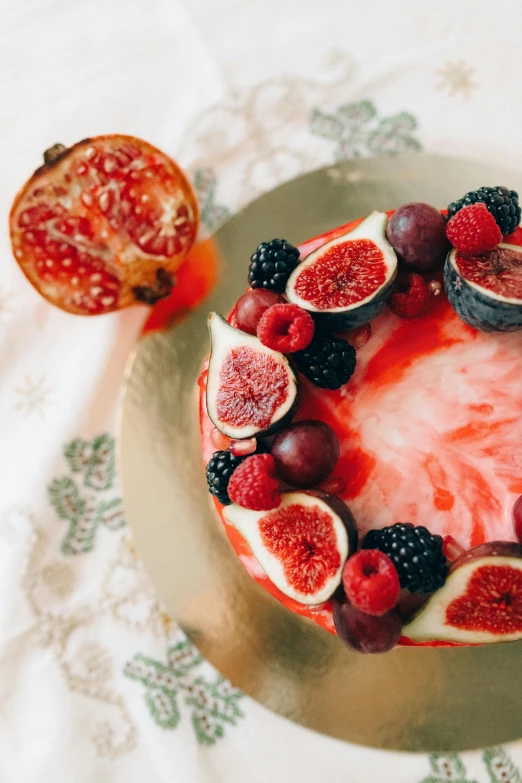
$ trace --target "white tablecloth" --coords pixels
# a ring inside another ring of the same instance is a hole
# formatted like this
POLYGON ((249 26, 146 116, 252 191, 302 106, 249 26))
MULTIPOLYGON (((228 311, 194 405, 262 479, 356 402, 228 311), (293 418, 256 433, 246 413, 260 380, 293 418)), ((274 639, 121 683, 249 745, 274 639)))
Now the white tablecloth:
POLYGON ((0 783, 119 781, 301 783, 358 782, 521 781, 522 745, 470 753, 431 756, 380 752, 328 739, 282 720, 228 686, 171 625, 135 552, 122 510, 113 454, 116 402, 124 365, 145 316, 141 308, 91 320, 70 316, 48 306, 26 283, 11 257, 5 219, 13 196, 51 144, 113 131, 142 136, 174 156, 190 173, 199 191, 204 223, 209 230, 257 194, 301 172, 346 157, 420 150, 483 158, 522 169, 522 94, 518 82, 522 67, 522 4, 518 1, 453 0, 356 3, 352 0, 147 0, 4 0, 0 17, 1 135, 0 213, 4 216, 0 244, 0 783))

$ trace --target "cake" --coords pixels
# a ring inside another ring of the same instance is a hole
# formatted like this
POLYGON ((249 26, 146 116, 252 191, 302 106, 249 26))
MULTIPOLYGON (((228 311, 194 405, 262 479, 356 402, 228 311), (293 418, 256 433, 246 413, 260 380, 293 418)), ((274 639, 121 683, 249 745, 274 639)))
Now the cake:
POLYGON ((518 195, 505 188, 480 188, 440 211, 426 204, 408 204, 393 212, 372 214, 296 246, 282 239, 261 243, 249 262, 249 288, 227 317, 210 314, 211 352, 199 379, 202 449, 209 489, 229 541, 251 577, 292 611, 314 621, 359 652, 383 652, 400 645, 456 646, 522 639, 522 460, 522 235, 518 195))

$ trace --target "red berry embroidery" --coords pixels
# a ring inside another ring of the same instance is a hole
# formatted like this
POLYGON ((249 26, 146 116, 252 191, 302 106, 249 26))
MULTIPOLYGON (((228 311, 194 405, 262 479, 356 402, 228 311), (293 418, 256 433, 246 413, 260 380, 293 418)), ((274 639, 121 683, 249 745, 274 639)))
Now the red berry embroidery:
POLYGON ((467 254, 478 254, 487 252, 494 249, 502 240, 502 233, 492 214, 488 210, 484 203, 480 202, 465 207, 458 211, 448 222, 446 230, 447 237, 455 248, 467 254))
POLYGON ((263 313, 257 327, 257 335, 262 343, 266 346, 282 353, 289 353, 302 350, 308 346, 314 336, 314 322, 310 314, 296 304, 275 304, 263 313))
POLYGON ((370 549, 357 551, 346 563, 343 570, 342 579, 345 592, 351 604, 361 611, 369 615, 380 616, 392 609, 398 602, 400 591, 400 585, 397 571, 389 556, 377 549, 370 549))
POLYGON ((281 500, 281 496, 278 490, 278 483, 275 477, 275 463, 273 457, 269 454, 258 454, 246 458, 234 471, 228 485, 228 494, 231 500, 244 508, 258 511, 263 510, 269 510, 279 507, 281 500))
POLYGON ((427 284, 421 275, 414 273, 407 273, 408 289, 405 291, 398 291, 392 294, 388 302, 389 309, 396 315, 402 318, 411 319, 424 315, 430 310, 432 302, 432 294, 427 284))

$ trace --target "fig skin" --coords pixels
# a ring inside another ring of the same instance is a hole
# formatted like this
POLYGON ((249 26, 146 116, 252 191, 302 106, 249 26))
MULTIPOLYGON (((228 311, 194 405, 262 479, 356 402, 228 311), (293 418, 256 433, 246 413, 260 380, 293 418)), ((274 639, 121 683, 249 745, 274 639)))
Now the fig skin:
POLYGON ((349 548, 348 553, 348 557, 352 556, 358 548, 358 530, 356 521, 351 511, 345 503, 339 497, 324 492, 320 490, 299 490, 305 494, 316 497, 326 503, 330 508, 341 520, 346 530, 348 537, 349 548))
POLYGON ((498 556, 503 557, 522 558, 522 545, 515 542, 505 541, 490 541, 472 548, 468 550, 457 558, 451 565, 448 574, 452 573, 461 566, 474 560, 481 558, 498 556))

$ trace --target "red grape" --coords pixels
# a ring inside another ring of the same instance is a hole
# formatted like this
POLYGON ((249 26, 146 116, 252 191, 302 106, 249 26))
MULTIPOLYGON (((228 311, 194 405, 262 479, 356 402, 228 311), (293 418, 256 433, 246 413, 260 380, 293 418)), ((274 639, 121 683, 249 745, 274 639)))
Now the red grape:
POLYGON ((401 634, 401 621, 397 612, 392 610, 381 616, 373 616, 365 614, 349 603, 346 599, 342 600, 333 599, 333 618, 336 631, 340 639, 352 650, 363 653, 383 653, 393 649, 399 641, 401 634))
POLYGON ((275 461, 277 473, 281 479, 291 486, 299 488, 309 488, 317 486, 332 473, 338 459, 340 447, 339 440, 334 430, 327 423, 317 420, 308 420, 293 423, 279 433, 272 444, 271 453, 275 461))
POLYGON ((387 238, 397 253, 404 262, 421 270, 431 269, 442 264, 450 248, 450 243, 446 236, 446 220, 439 210, 427 204, 419 202, 415 202, 401 206, 390 218, 387 228, 387 238))
POLYGON ((517 537, 518 541, 522 542, 522 494, 515 502, 512 509, 512 515, 514 530, 517 537))
POLYGON ((285 299, 279 294, 271 290, 261 288, 248 291, 240 297, 236 304, 236 321, 238 328, 249 334, 256 335, 257 326, 262 315, 268 308, 275 304, 284 303, 285 299))

